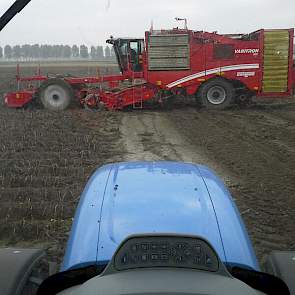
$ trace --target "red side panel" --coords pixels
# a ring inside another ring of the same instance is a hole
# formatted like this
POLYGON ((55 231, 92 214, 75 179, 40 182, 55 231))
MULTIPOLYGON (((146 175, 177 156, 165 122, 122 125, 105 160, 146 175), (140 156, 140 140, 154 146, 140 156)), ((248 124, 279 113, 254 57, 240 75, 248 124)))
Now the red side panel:
MULTIPOLYGON (((165 88, 171 89, 177 87, 188 88, 190 93, 206 80, 219 75, 231 80, 238 80, 244 83, 250 90, 258 91, 261 83, 261 70, 262 66, 261 41, 262 31, 258 31, 254 33, 252 38, 238 39, 231 38, 213 33, 186 31, 189 36, 189 45, 190 65, 190 69, 168 70, 153 70, 149 69, 149 62, 148 58, 150 46, 149 45, 149 32, 146 33, 146 44, 147 55, 145 59, 145 78, 150 83, 165 88), (216 49, 219 45, 219 50, 216 49)), ((171 32, 177 36, 178 32, 171 32)), ((169 34, 169 32, 163 32, 163 34, 169 34)), ((156 52, 152 54, 157 54, 157 50, 156 52)))
POLYGON ((4 95, 5 103, 7 106, 13 108, 22 107, 24 106, 31 101, 35 91, 18 91, 20 92, 16 92, 8 93, 4 95))
POLYGON ((116 92, 112 92, 100 91, 99 95, 100 99, 105 105, 108 109, 113 110, 121 109, 126 106, 131 105, 141 108, 143 102, 152 99, 155 95, 157 91, 157 88, 149 84, 143 85, 135 86, 116 92))

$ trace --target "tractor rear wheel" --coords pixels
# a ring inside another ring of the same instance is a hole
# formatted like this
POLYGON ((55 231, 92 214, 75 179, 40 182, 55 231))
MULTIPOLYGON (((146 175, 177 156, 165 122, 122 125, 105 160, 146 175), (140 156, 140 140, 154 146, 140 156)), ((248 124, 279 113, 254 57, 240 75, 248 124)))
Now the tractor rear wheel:
POLYGON ((74 96, 74 92, 71 86, 65 81, 61 79, 54 78, 46 81, 42 84, 39 90, 39 98, 40 98, 43 105, 46 109, 54 111, 60 111, 64 110, 68 108, 74 96))
POLYGON ((203 85, 200 89, 198 94, 204 107, 212 109, 223 109, 229 106, 233 100, 234 96, 234 89, 230 82, 229 82, 224 79, 212 79, 214 80, 210 80, 203 85))

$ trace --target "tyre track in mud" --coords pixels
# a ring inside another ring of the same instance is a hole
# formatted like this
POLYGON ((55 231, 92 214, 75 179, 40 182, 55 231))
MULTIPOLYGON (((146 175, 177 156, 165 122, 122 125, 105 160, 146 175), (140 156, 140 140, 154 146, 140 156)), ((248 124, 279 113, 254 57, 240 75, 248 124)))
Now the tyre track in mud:
POLYGON ((200 163, 209 166, 219 174, 231 191, 245 222, 260 262, 272 250, 286 250, 294 247, 295 241, 295 114, 295 105, 288 105, 284 107, 255 107, 245 110, 236 109, 219 112, 198 111, 193 108, 176 109, 170 112, 156 111, 140 111, 123 114, 121 127, 122 145, 125 149, 124 160, 173 160, 200 163))
POLYGON ((233 184, 229 186, 245 221, 259 258, 263 260, 264 256, 272 250, 285 250, 294 247, 295 239, 294 233, 295 225, 294 219, 295 213, 295 175, 294 171, 295 165, 295 134, 293 126, 290 121, 295 113, 295 109, 291 109, 284 118, 284 111, 268 110, 240 110, 217 112, 199 112, 191 109, 185 118, 181 113, 176 112, 173 116, 174 127, 185 133, 192 143, 201 150, 206 148, 209 158, 213 159, 228 171, 233 184), (201 144, 202 140, 206 142, 206 146, 201 144), (178 116, 185 120, 177 120, 178 116), (200 128, 192 128, 193 124, 200 128))
POLYGON ((227 172, 215 163, 208 158, 206 154, 197 149, 174 127, 168 114, 171 113, 152 111, 137 111, 139 112, 125 113, 122 118, 122 123, 120 129, 122 136, 122 145, 125 149, 124 160, 128 161, 137 160, 158 161, 163 160, 191 162, 209 165, 219 172, 227 183, 231 180, 227 176, 227 172))

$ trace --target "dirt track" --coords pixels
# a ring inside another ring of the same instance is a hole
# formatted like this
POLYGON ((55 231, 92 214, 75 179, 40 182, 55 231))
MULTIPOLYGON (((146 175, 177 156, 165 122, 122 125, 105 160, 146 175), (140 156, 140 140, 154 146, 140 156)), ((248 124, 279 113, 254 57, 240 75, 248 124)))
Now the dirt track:
POLYGON ((218 112, 199 111, 193 108, 188 108, 166 112, 137 112, 123 115, 121 130, 128 153, 124 156, 129 160, 137 159, 156 160, 162 159, 195 162, 205 164, 214 169, 223 179, 230 189, 244 219, 260 259, 271 250, 293 248, 295 244, 295 147, 295 103, 282 103, 271 105, 258 105, 246 110, 230 110, 218 112))

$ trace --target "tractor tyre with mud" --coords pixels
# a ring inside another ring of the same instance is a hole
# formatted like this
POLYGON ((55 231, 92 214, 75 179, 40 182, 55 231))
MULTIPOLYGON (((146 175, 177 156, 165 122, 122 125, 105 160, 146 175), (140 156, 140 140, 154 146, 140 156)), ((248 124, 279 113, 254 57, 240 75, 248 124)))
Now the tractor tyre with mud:
POLYGON ((54 78, 46 81, 40 86, 39 93, 39 97, 44 107, 45 108, 52 111, 62 111, 68 108, 72 101, 74 96, 74 91, 70 84, 62 79, 54 78))

